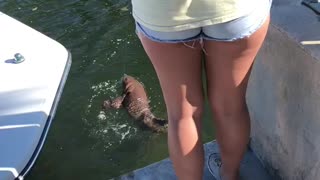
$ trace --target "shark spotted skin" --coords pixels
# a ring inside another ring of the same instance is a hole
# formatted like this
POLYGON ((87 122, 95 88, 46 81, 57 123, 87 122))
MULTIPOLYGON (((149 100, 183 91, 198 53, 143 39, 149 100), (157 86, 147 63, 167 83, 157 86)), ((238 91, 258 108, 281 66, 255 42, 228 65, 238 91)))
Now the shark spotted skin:
POLYGON ((108 100, 104 101, 103 105, 105 109, 114 108, 118 109, 122 107, 126 108, 129 114, 136 120, 140 122, 148 128, 155 132, 165 132, 167 129, 168 121, 163 119, 156 118, 151 111, 149 105, 149 101, 145 90, 143 85, 133 77, 128 75, 124 75, 122 79, 123 91, 121 96, 116 98, 112 100, 108 100))

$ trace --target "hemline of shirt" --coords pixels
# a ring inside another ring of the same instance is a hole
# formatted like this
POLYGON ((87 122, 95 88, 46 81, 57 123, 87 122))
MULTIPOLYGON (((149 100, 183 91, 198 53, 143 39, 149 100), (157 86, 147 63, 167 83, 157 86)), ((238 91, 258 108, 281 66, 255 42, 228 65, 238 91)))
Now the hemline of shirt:
POLYGON ((209 18, 192 22, 188 22, 183 24, 171 25, 158 25, 147 22, 146 22, 140 18, 133 10, 132 12, 133 18, 140 24, 146 27, 151 30, 163 32, 172 32, 181 31, 207 26, 228 22, 244 16, 250 14, 250 13, 255 10, 253 8, 252 11, 244 13, 243 12, 241 13, 237 12, 223 16, 211 18, 209 18))

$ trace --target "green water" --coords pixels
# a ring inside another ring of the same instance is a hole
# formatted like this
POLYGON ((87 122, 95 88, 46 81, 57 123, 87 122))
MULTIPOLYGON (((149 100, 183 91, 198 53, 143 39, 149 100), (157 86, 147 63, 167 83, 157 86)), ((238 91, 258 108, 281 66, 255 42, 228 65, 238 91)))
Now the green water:
MULTIPOLYGON (((134 22, 130 12, 131 8, 130 1, 126 0, 93 0, 89 1, 81 0, 9 0, 0 2, 0 10, 58 41, 71 51, 73 60, 72 65, 59 106, 44 147, 35 165, 26 180, 57 180, 74 179, 83 180, 92 179, 96 180, 112 178, 168 157, 166 134, 158 135, 139 128, 127 114, 125 110, 115 110, 107 112, 101 111, 101 102, 108 97, 116 97, 120 92, 120 78, 125 73, 138 78, 145 86, 151 101, 151 106, 155 115, 166 118, 165 106, 156 75, 152 66, 134 32, 134 22)), ((213 131, 208 110, 205 115, 203 139, 206 143, 213 138, 213 131)))

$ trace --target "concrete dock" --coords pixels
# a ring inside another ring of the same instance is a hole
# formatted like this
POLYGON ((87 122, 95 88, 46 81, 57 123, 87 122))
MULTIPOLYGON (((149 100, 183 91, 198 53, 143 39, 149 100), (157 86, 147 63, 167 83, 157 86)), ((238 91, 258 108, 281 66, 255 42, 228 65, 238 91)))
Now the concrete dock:
MULTIPOLYGON (((121 176, 113 179, 124 180, 175 180, 177 179, 173 169, 172 163, 169 159, 165 159, 161 161, 142 168, 121 176)), ((240 172, 242 180, 274 180, 278 179, 269 175, 253 152, 249 149, 246 154, 241 164, 241 168, 240 172)), ((204 145, 205 155, 205 162, 204 175, 203 180, 213 180, 215 179, 211 174, 208 168, 210 163, 211 167, 213 162, 211 157, 209 156, 215 153, 219 153, 218 146, 215 140, 204 145)))

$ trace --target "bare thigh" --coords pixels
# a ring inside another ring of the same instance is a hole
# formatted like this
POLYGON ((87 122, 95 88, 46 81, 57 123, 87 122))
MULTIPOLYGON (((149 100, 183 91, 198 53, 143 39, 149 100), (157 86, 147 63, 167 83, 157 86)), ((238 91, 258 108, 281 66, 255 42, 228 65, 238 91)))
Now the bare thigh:
POLYGON ((243 106, 247 84, 253 62, 257 53, 261 46, 267 31, 269 23, 269 19, 267 19, 263 26, 251 36, 234 42, 225 42, 205 41, 206 59, 206 70, 208 89, 208 93, 212 106, 219 105, 227 105, 227 107, 222 107, 225 111, 234 110, 243 106))
POLYGON ((202 66, 201 61, 202 51, 199 43, 195 43, 193 48, 188 47, 194 43, 187 43, 190 45, 187 46, 182 43, 162 43, 154 42, 148 39, 144 35, 139 35, 142 43, 157 73, 166 103, 168 114, 177 118, 176 116, 181 116, 181 113, 188 113, 182 111, 187 107, 194 107, 196 109, 203 101, 203 89, 201 75, 202 70, 201 67, 202 66))

